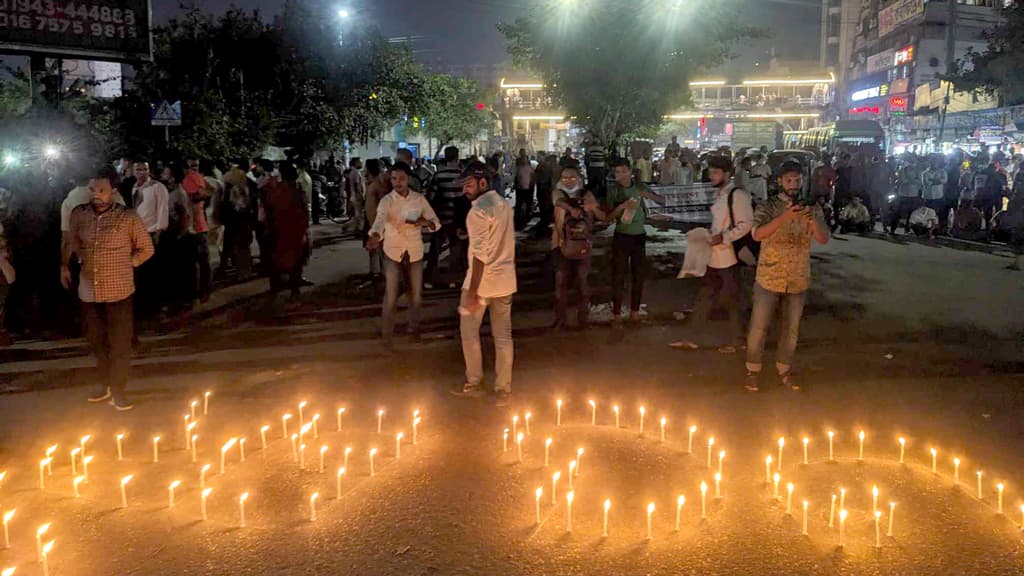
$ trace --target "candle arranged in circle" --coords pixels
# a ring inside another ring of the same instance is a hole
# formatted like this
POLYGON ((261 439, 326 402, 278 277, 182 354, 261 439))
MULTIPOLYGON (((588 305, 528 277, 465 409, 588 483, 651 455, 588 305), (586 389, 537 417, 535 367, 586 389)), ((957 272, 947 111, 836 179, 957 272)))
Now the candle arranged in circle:
POLYGON ((572 532, 572 505, 574 498, 574 491, 570 490, 566 495, 567 505, 567 532, 572 532))
POLYGON ((560 427, 561 423, 561 415, 563 402, 560 398, 556 402, 556 426, 560 427))
POLYGON ((603 506, 603 527, 602 536, 607 538, 608 534, 608 518, 609 512, 611 505, 611 499, 605 499, 603 506))
POLYGON ((833 448, 834 436, 835 436, 833 431, 829 431, 827 432, 829 447, 829 461, 834 461, 834 456, 833 448))
POLYGON ((809 438, 805 437, 802 439, 803 449, 803 464, 808 465, 808 452, 809 438))
POLYGON ((133 479, 133 475, 128 475, 121 478, 120 483, 120 489, 122 504, 121 508, 128 508, 126 487, 129 482, 133 479))
POLYGON ((239 501, 240 527, 245 528, 246 526, 245 504, 249 496, 249 492, 243 492, 239 497, 239 501))
POLYGON ((336 477, 336 499, 341 500, 341 489, 342 479, 346 472, 346 467, 341 467, 337 470, 336 477))
POLYGON ((677 503, 675 521, 675 530, 677 533, 680 529, 681 519, 681 513, 682 509, 685 504, 685 495, 680 494, 677 498, 677 503))
POLYGON ((174 480, 169 484, 168 489, 168 508, 173 508, 175 501, 175 492, 177 487, 181 485, 181 480, 174 480))
POLYGON ((651 540, 653 536, 652 525, 652 517, 655 510, 655 502, 650 502, 647 506, 647 539, 651 540))
POLYGON ((541 522, 541 514, 540 512, 541 508, 540 504, 543 493, 543 487, 537 487, 535 491, 535 521, 538 526, 541 522))
POLYGON ((902 464, 904 463, 904 457, 906 440, 902 436, 898 440, 900 446, 899 455, 899 463, 902 464))
POLYGON ((859 450, 858 459, 862 461, 864 458, 863 454, 864 452, 864 447, 865 433, 862 429, 859 433, 859 450))
POLYGON ((689 429, 687 453, 692 453, 693 439, 695 434, 697 430, 697 425, 691 425, 689 429))

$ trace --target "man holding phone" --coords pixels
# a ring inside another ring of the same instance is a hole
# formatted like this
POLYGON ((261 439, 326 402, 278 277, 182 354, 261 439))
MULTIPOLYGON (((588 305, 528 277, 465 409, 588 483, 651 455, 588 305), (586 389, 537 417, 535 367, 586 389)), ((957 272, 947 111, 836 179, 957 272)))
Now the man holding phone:
POLYGON ((799 327, 810 278, 810 247, 812 238, 820 244, 826 244, 831 237, 821 209, 818 205, 808 206, 800 202, 799 198, 803 183, 803 168, 797 162, 785 162, 780 166, 778 178, 780 191, 777 196, 758 206, 754 215, 752 238, 762 243, 758 263, 753 295, 753 309, 747 341, 747 374, 745 388, 753 393, 759 391, 759 381, 767 331, 780 303, 784 304, 783 325, 779 337, 776 366, 782 384, 795 391, 801 389, 791 374, 792 362, 798 341, 799 327))

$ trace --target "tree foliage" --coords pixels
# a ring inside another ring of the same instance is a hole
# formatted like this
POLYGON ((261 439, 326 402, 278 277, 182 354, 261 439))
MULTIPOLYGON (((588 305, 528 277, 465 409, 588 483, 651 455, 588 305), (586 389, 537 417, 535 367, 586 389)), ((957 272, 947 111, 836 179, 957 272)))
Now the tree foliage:
POLYGON ((1002 105, 1015 105, 1024 103, 1024 75, 1019 74, 1024 65, 1024 2, 1017 1, 1000 10, 1003 18, 999 26, 984 33, 988 44, 982 53, 971 49, 964 57, 955 63, 954 70, 943 78, 952 81, 957 91, 985 93, 989 95, 998 94, 1002 105))
POLYGON ((741 39, 763 35, 758 29, 737 24, 737 16, 744 6, 737 0, 636 0, 632 2, 605 2, 601 0, 546 0, 513 23, 499 23, 499 30, 506 36, 507 49, 517 66, 525 67, 541 75, 549 93, 594 140, 608 145, 628 132, 661 126, 665 115, 689 102, 688 82, 697 74, 715 67, 732 56, 731 48, 741 39))
POLYGON ((470 79, 440 75, 430 75, 425 83, 426 93, 421 103, 414 108, 416 115, 412 120, 409 131, 414 134, 421 133, 439 141, 438 149, 454 141, 464 141, 473 139, 482 132, 490 130, 496 122, 492 113, 488 108, 486 96, 476 83, 470 79), (478 104, 484 104, 483 109, 479 109, 478 104))

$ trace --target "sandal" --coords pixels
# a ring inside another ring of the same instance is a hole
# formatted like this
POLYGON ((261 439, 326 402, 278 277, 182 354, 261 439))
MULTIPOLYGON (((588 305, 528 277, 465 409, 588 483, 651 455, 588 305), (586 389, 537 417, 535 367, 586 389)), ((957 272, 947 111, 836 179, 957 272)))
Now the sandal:
POLYGON ((747 372, 745 383, 744 387, 746 391, 755 393, 760 391, 759 384, 759 373, 747 372))
POLYGON ((724 354, 733 354, 737 352, 737 348, 732 345, 726 345, 718 348, 718 352, 724 354))
POLYGON ((800 385, 794 380, 791 373, 787 372, 786 374, 780 375, 780 379, 783 385, 789 387, 793 391, 800 391, 801 389, 800 385))
POLYGON ((699 350, 700 346, 692 341, 686 340, 678 340, 680 341, 673 342, 668 345, 672 348, 682 350, 699 350))

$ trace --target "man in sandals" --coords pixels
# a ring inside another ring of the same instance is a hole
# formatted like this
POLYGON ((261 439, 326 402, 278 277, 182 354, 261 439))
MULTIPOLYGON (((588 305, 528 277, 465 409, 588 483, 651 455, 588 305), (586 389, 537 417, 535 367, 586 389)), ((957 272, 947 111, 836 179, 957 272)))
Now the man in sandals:
POLYGON ((716 187, 716 196, 711 208, 712 217, 711 232, 711 256, 705 276, 701 280, 701 286, 687 329, 688 336, 669 345, 674 348, 685 350, 696 350, 702 347, 702 339, 707 336, 709 316, 717 299, 726 308, 729 318, 728 334, 725 342, 718 350, 724 353, 734 353, 742 340, 742 304, 740 296, 740 265, 733 243, 741 239, 750 232, 753 222, 753 206, 749 192, 730 184, 730 177, 733 170, 733 163, 725 156, 713 156, 708 159, 708 174, 711 184, 716 187))
POLYGON ((746 366, 747 372, 745 388, 752 392, 758 391, 766 335, 780 303, 784 306, 776 359, 776 368, 783 385, 795 390, 801 389, 790 373, 798 339, 799 327, 810 278, 810 247, 812 238, 820 244, 828 243, 830 234, 821 209, 818 205, 800 200, 803 181, 803 169, 797 162, 784 162, 780 168, 778 177, 780 191, 777 196, 762 204, 755 211, 752 236, 761 246, 753 295, 753 309, 748 333, 746 366))

